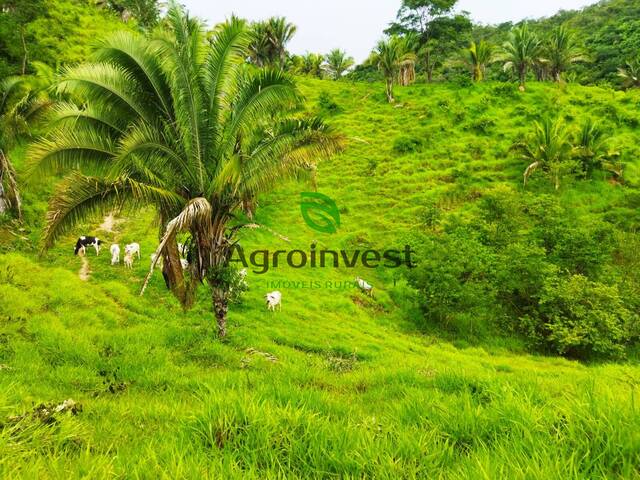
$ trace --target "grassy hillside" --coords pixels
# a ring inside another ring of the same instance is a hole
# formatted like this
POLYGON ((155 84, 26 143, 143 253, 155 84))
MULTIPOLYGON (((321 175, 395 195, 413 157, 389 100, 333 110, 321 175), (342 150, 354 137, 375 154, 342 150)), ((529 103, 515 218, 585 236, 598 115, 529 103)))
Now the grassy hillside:
MULTIPOLYGON (((249 274, 250 290, 230 314, 229 339, 219 342, 205 291, 193 310, 185 314, 165 290, 158 272, 144 297, 137 296, 158 236, 151 211, 126 212, 109 231, 99 231, 102 218, 61 242, 41 259, 35 246, 50 185, 46 182, 27 189, 26 229, 4 222, 0 243, 0 477, 99 478, 118 476, 137 478, 635 478, 639 476, 640 418, 636 401, 640 372, 633 354, 627 363, 590 365, 525 353, 526 339, 504 335, 489 325, 485 335, 460 328, 454 338, 444 326, 425 321, 415 296, 398 271, 274 268, 265 275, 249 274), (109 265, 108 254, 88 255, 89 280, 79 279, 82 260, 72 255, 74 236, 95 233, 109 242, 141 242, 143 257, 131 271, 109 265), (283 312, 267 313, 262 296, 283 281, 283 312), (43 414, 40 403, 57 405, 69 397, 83 406, 77 414, 43 414), (375 300, 343 286, 358 274, 376 286, 375 300), (311 288, 314 282, 331 283, 332 288, 311 288)), ((416 86, 398 90, 398 105, 385 104, 382 86, 300 80, 310 109, 320 112, 349 138, 347 152, 318 167, 318 190, 334 199, 342 212, 339 233, 327 236, 308 229, 300 215, 299 194, 310 186, 295 182, 261 200, 256 220, 281 236, 260 228, 244 233, 244 248, 307 249, 312 242, 327 248, 402 247, 406 233, 423 227, 425 209, 434 204, 447 217, 464 219, 472 215, 482 197, 499 190, 524 195, 552 195, 565 207, 590 218, 601 218, 623 232, 634 232, 640 223, 638 212, 640 94, 577 86, 533 85, 522 95, 511 85, 489 84, 463 89, 448 85, 416 86), (532 121, 549 112, 558 112, 570 123, 588 115, 604 120, 626 166, 624 187, 603 174, 591 181, 565 178, 559 191, 541 174, 523 192, 521 175, 526 165, 511 148, 532 130, 532 121)), ((23 148, 14 153, 19 171, 24 174, 23 148)))

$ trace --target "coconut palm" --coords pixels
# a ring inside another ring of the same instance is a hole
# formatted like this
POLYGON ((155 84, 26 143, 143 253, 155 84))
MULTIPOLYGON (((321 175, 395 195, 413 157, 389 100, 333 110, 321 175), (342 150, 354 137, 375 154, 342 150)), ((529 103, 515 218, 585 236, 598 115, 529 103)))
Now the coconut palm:
POLYGON ((266 66, 284 68, 287 58, 286 44, 292 39, 296 31, 296 26, 286 21, 285 17, 274 17, 264 21, 253 24, 252 29, 252 34, 253 38, 249 46, 249 53, 250 57, 255 64, 261 67, 266 66))
POLYGON ((589 118, 584 122, 579 132, 576 143, 576 157, 580 163, 582 172, 586 178, 590 178, 594 170, 602 167, 609 156, 608 145, 608 136, 599 123, 589 118))
POLYGON ((33 62, 32 66, 35 71, 34 75, 9 77, 0 82, 0 214, 12 208, 20 219, 21 217, 21 202, 15 170, 9 157, 9 151, 21 137, 28 137, 30 133, 30 125, 40 118, 43 113, 51 104, 48 90, 54 80, 54 71, 48 66, 39 62, 33 62))
POLYGON ((512 70, 516 72, 522 90, 526 89, 526 80, 528 71, 533 65, 536 60, 540 57, 541 49, 540 41, 536 35, 530 31, 526 23, 521 26, 515 28, 510 32, 508 41, 503 45, 504 51, 503 59, 505 71, 512 70))
POLYGON ((325 58, 325 63, 324 68, 332 79, 337 80, 343 76, 345 72, 353 66, 355 62, 352 57, 347 56, 346 52, 339 49, 333 49, 325 58))
POLYGON ((386 92, 387 99, 389 103, 393 103, 395 101, 393 91, 394 81, 398 74, 400 67, 400 51, 398 47, 398 43, 393 36, 392 38, 385 40, 379 42, 374 53, 374 59, 379 69, 385 78, 386 92))
POLYGON ((622 78, 624 83, 625 88, 640 88, 640 57, 638 60, 632 61, 627 62, 624 68, 620 68, 618 71, 618 76, 622 78))
POLYGON ((323 78, 323 73, 322 65, 325 58, 320 54, 312 53, 308 53, 303 56, 302 63, 302 73, 318 78, 323 78))
POLYGON ((219 27, 207 43, 202 25, 174 5, 167 14, 165 31, 149 38, 123 31, 109 38, 96 53, 93 62, 65 69, 57 89, 72 94, 80 104, 63 103, 57 106, 52 120, 55 126, 49 135, 34 145, 29 154, 34 172, 70 171, 50 201, 44 233, 44 249, 51 247, 58 239, 85 218, 148 204, 155 208, 160 225, 160 241, 157 253, 164 261, 163 272, 169 286, 184 305, 189 306, 195 286, 202 282, 209 285, 220 337, 225 335, 230 289, 234 276, 228 262, 241 228, 243 206, 254 203, 256 197, 341 148, 343 139, 318 120, 291 116, 300 108, 301 97, 292 79, 281 71, 248 69, 243 65, 251 38, 243 23, 234 18, 219 27), (190 264, 186 278, 182 271, 176 238, 181 232, 187 232, 190 264))
POLYGON ((563 173, 571 168, 570 163, 572 148, 569 138, 569 133, 562 121, 559 119, 553 122, 550 118, 546 118, 541 122, 535 122, 535 131, 533 136, 529 142, 519 144, 518 146, 521 150, 524 158, 530 162, 524 173, 524 181, 525 187, 529 178, 536 170, 541 169, 551 176, 557 190, 560 186, 560 179, 563 173))
POLYGON ((563 25, 561 25, 552 32, 548 40, 545 50, 545 58, 548 62, 550 74, 555 81, 561 81, 561 75, 569 69, 572 64, 586 60, 587 58, 580 49, 576 42, 574 34, 563 25))
POLYGON ((494 57, 493 46, 484 40, 477 42, 473 41, 465 51, 465 60, 471 68, 473 80, 477 82, 482 81, 485 77, 486 67, 493 62, 494 57))

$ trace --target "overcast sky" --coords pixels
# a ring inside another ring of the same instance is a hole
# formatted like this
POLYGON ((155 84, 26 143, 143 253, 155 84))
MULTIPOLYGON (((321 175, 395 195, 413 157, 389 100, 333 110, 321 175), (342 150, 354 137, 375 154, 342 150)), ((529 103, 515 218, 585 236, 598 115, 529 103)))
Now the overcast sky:
MULTIPOLYGON (((275 16, 285 16, 299 28, 289 47, 290 52, 301 54, 308 52, 326 53, 333 48, 341 48, 360 61, 366 58, 388 24, 393 20, 402 0, 181 0, 187 7, 191 13, 206 20, 211 25, 218 23, 234 13, 239 16, 251 20, 257 20, 275 16)), ((537 0, 526 2, 522 0, 459 0, 458 9, 470 12, 473 20, 484 23, 498 23, 551 15, 562 9, 575 9, 597 2, 593 0, 537 0)))

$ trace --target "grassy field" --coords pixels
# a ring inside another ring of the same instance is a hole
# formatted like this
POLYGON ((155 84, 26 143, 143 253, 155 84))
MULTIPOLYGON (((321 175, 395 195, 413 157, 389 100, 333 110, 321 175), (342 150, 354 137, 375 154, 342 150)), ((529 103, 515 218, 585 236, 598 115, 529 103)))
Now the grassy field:
MULTIPOLYGON (((26 228, 4 223, 0 238, 0 457, 0 476, 4 478, 557 478, 640 478, 639 368, 635 357, 618 364, 587 364, 527 354, 521 339, 498 335, 488 338, 440 335, 438 325, 424 326, 408 288, 397 272, 360 269, 294 269, 283 266, 262 275, 249 272, 249 291, 231 311, 228 340, 219 342, 205 290, 193 310, 185 314, 165 290, 159 272, 142 299, 138 294, 158 237, 152 211, 125 212, 111 231, 99 231, 102 218, 61 242, 44 257, 37 257, 37 242, 51 184, 43 182, 26 190, 26 228), (143 257, 131 271, 109 265, 109 253, 88 254, 89 281, 79 279, 82 260, 71 253, 77 235, 95 233, 109 243, 141 242, 143 257), (282 312, 266 312, 262 296, 283 280, 296 285, 284 288, 282 312), (82 407, 77 413, 42 414, 41 403, 57 405, 70 397, 82 407), (377 287, 374 300, 342 285, 360 275, 377 287), (306 288, 316 281, 336 288, 306 288)), ((627 189, 605 181, 566 180, 558 194, 543 176, 533 178, 530 190, 558 195, 565 206, 597 215, 619 215, 637 219, 633 188, 640 180, 640 95, 590 87, 531 85, 527 94, 518 94, 514 85, 490 84, 463 89, 450 85, 420 85, 398 90, 398 105, 386 105, 382 85, 300 80, 311 110, 322 112, 349 140, 347 152, 318 167, 318 190, 334 199, 341 210, 341 229, 333 236, 310 231, 299 213, 299 195, 312 187, 295 182, 261 200, 256 220, 289 240, 260 229, 245 232, 244 248, 309 249, 311 242, 327 248, 401 247, 402 234, 418 226, 425 206, 434 203, 447 212, 466 216, 482 193, 498 188, 520 191, 524 165, 510 147, 531 130, 531 122, 546 112, 559 112, 569 123, 590 114, 615 131, 614 140, 626 163, 627 189)), ((18 169, 24 174, 23 147, 14 153, 18 169)))

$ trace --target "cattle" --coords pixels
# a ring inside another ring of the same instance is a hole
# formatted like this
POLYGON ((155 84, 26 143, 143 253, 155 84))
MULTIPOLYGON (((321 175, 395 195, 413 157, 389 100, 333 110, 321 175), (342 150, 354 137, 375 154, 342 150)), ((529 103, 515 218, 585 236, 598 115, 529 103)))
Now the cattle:
POLYGON ((265 296, 267 308, 271 311, 275 311, 277 306, 281 311, 282 307, 282 295, 280 291, 275 291, 266 294, 265 296))
POLYGON ((74 250, 74 255, 78 255, 82 251, 82 255, 86 255, 86 247, 93 246, 96 251, 96 255, 99 255, 100 247, 103 242, 96 237, 88 236, 80 236, 77 241, 74 250))
POLYGON ((131 253, 132 257, 133 255, 137 254, 139 260, 141 257, 140 244, 134 242, 125 246, 125 254, 130 253, 131 253))
POLYGON ((373 295, 373 286, 368 283, 364 280, 359 277, 356 277, 355 281, 358 287, 361 290, 366 294, 372 297, 373 295))
POLYGON ((132 252, 126 252, 124 258, 124 264, 126 268, 132 269, 133 267, 134 260, 134 256, 132 252))
POLYGON ((111 257, 111 265, 115 265, 119 264, 120 260, 120 246, 117 244, 112 244, 110 248, 111 257))

